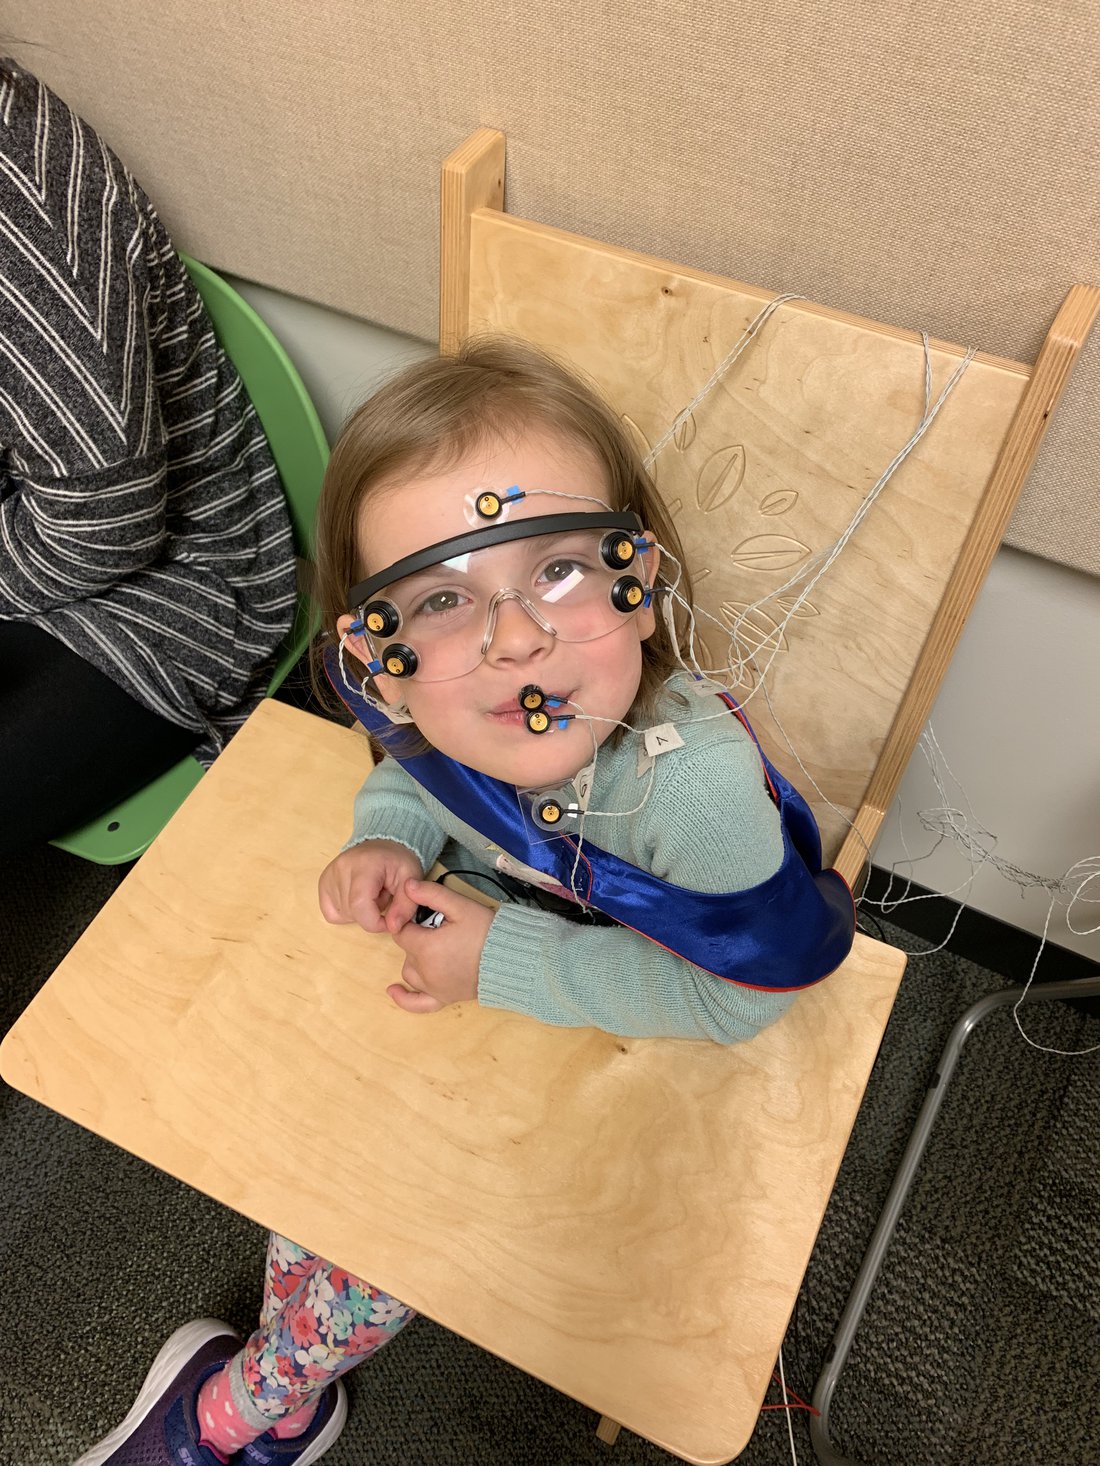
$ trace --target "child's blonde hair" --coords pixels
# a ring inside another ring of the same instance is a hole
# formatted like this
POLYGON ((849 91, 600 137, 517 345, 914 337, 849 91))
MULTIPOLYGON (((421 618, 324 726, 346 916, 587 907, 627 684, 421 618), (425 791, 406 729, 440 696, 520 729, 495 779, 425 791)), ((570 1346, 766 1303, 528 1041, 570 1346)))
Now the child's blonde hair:
MULTIPOLYGON (((347 589, 368 575, 359 549, 362 508, 371 495, 396 488, 403 478, 447 471, 493 436, 517 435, 529 427, 542 427, 589 449, 606 474, 607 485, 592 487, 615 511, 633 511, 681 566, 678 591, 690 604, 691 588, 678 535, 623 426, 595 390, 547 354, 520 340, 500 337, 471 338, 453 355, 422 361, 400 372, 364 403, 348 421, 334 449, 324 479, 317 519, 314 597, 321 611, 323 636, 314 649, 314 685, 319 694, 332 698, 321 662, 325 646, 338 642, 337 619, 347 611, 347 589)), ((643 644, 643 667, 639 690, 629 716, 646 716, 653 708, 662 685, 681 662, 662 615, 657 614, 655 631, 643 644)), ((346 648, 348 674, 361 679, 367 670, 346 648)))

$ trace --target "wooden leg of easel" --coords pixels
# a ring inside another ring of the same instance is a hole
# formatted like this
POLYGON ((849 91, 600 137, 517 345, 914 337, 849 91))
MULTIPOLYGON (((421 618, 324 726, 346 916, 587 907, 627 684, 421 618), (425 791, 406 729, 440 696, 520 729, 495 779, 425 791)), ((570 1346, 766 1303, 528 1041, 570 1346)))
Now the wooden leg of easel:
POLYGON ((598 1439, 608 1445, 615 1445, 621 1426, 606 1416, 601 1416, 596 1433, 598 1439))

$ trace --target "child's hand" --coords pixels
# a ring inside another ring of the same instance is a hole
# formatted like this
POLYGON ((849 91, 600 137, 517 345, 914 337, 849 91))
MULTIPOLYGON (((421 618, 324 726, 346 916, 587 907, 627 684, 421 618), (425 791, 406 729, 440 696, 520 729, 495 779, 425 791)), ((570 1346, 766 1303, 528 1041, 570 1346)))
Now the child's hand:
POLYGON ((413 918, 417 903, 407 895, 405 888, 410 878, 419 878, 422 874, 420 863, 407 847, 389 840, 367 840, 338 855, 322 872, 318 885, 319 904, 325 920, 334 924, 356 923, 369 932, 396 932, 413 918))
POLYGON ((479 960, 495 910, 438 884, 415 879, 406 881, 405 893, 414 910, 419 903, 444 914, 443 925, 433 929, 409 923, 391 934, 406 955, 402 973, 403 984, 393 984, 386 990, 395 1004, 410 1013, 431 1013, 453 1002, 477 999, 479 960))

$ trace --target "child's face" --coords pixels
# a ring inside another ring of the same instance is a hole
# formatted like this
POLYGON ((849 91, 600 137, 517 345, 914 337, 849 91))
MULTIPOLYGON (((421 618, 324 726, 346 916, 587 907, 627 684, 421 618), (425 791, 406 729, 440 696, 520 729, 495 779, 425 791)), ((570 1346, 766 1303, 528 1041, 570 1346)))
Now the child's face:
MULTIPOLYGON (((601 745, 630 710, 640 683, 643 642, 654 630, 653 611, 640 609, 607 634, 587 642, 565 642, 542 630, 517 601, 505 599, 498 607, 493 638, 483 660, 471 672, 441 682, 376 676, 375 683, 386 702, 404 702, 421 733, 434 747, 467 766, 520 787, 547 787, 569 779, 591 760, 595 743, 601 745), (580 719, 537 736, 526 728, 518 702, 520 689, 535 682, 548 694, 568 698, 576 711, 607 721, 590 723, 580 719)), ((362 559, 367 575, 446 538, 470 533, 465 501, 473 488, 539 487, 608 501, 606 475, 588 449, 547 429, 532 429, 514 443, 495 438, 452 469, 415 478, 369 499, 360 523, 362 559)), ((600 512, 600 504, 561 500, 534 493, 511 509, 510 520, 567 512, 600 512)), ((657 551, 647 554, 644 575, 655 576, 657 551)), ((347 615, 337 623, 342 634, 354 619, 347 615)), ((366 646, 357 654, 369 661, 366 646)))

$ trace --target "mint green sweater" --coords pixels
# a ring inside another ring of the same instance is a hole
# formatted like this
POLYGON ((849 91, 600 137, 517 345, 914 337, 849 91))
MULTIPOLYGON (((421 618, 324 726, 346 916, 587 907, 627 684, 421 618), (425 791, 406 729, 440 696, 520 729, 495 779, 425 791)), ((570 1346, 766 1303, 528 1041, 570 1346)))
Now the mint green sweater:
MULTIPOLYGON (((638 772, 639 737, 627 734, 620 746, 600 748, 583 835, 593 844, 678 886, 706 892, 730 892, 748 888, 770 877, 781 864, 783 849, 779 816, 768 794, 756 746, 733 715, 713 716, 722 708, 717 698, 686 693, 687 706, 669 696, 652 723, 673 722, 684 746, 658 755, 650 774, 638 772), (641 810, 624 818, 597 812, 634 810, 649 789, 641 810)), ((521 902, 503 904, 492 921, 479 966, 478 1001, 487 1006, 510 1009, 558 1026, 593 1026, 619 1036, 670 1036, 728 1043, 749 1038, 788 1010, 794 995, 760 992, 720 979, 626 928, 585 926, 521 902)), ((434 862, 494 874, 502 853, 430 795, 391 757, 373 771, 356 798, 351 846, 367 839, 390 839, 411 849, 426 872, 434 862)), ((669 686, 686 688, 687 681, 676 676, 669 686)))

